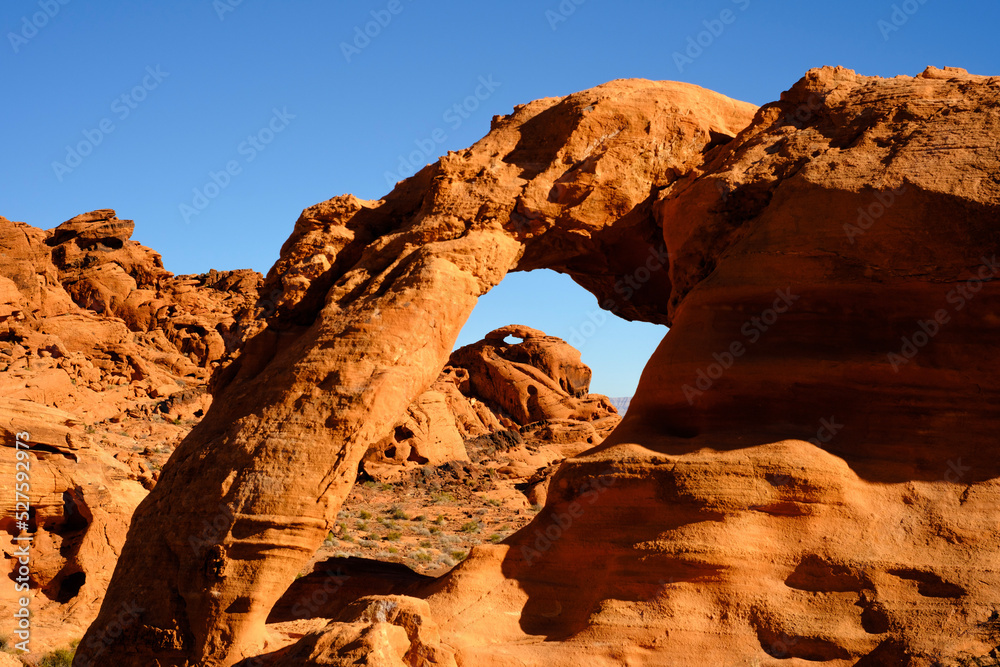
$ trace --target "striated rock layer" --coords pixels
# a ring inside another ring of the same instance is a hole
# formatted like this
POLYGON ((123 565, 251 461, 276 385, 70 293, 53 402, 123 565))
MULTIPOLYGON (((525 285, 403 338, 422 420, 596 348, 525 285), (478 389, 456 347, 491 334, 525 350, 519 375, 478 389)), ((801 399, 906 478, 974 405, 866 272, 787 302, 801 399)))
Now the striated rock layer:
MULTIPOLYGON (((130 239, 134 225, 108 209, 82 214, 48 231, 0 217, 0 415, 4 452, 1 481, 3 516, 0 524, 10 537, 32 538, 31 570, 32 650, 52 649, 79 638, 96 616, 125 538, 132 513, 159 474, 145 457, 169 448, 166 441, 188 431, 180 422, 199 419, 211 404, 206 388, 210 373, 235 351, 252 317, 259 275, 251 271, 216 272, 195 276, 176 276, 164 270, 160 255, 130 239), (15 524, 15 485, 30 476, 30 518, 25 529, 15 524), (16 461, 14 433, 29 433, 33 452, 26 461, 16 461)), ((11 639, 17 621, 12 615, 22 594, 11 585, 0 596, 0 635, 11 639)), ((11 539, 4 542, 4 552, 11 555, 23 544, 11 539)), ((13 558, 7 562, 11 578, 20 563, 13 558)))
POLYGON ((108 659, 136 664, 228 664, 259 650, 267 612, 323 540, 370 444, 386 436, 410 403, 437 378, 475 301, 512 269, 557 268, 603 296, 622 316, 666 321, 657 297, 668 288, 660 231, 651 213, 656 193, 700 161, 707 145, 733 136, 750 121, 755 108, 690 85, 623 80, 564 98, 538 100, 494 121, 493 131, 468 151, 450 154, 402 183, 381 202, 364 202, 346 195, 305 210, 260 291, 276 308, 266 328, 248 341, 239 360, 216 377, 213 409, 172 456, 156 488, 138 509, 102 611, 83 644, 105 638, 118 610, 137 598, 158 602, 107 648, 108 659), (636 262, 660 267, 630 301, 614 292, 618 274, 635 271, 636 262))
POLYGON ((987 655, 1000 640, 996 624, 998 460, 991 448, 998 425, 998 308, 1000 79, 930 68, 918 77, 870 78, 837 67, 812 70, 777 102, 757 110, 689 85, 629 81, 519 107, 469 150, 442 158, 374 204, 344 196, 305 210, 263 288, 277 310, 219 382, 220 394, 206 418, 173 456, 156 488, 138 510, 105 603, 87 639, 105 638, 116 613, 134 597, 156 601, 120 639, 107 642, 107 656, 128 665, 337 664, 613 665, 798 664, 928 665, 987 655), (368 444, 385 437, 413 399, 433 383, 474 300, 511 270, 543 267, 565 271, 621 316, 670 324, 619 427, 601 445, 566 462, 552 480, 545 508, 531 524, 499 545, 480 546, 451 574, 396 595, 341 600, 337 616, 290 648, 260 653, 266 613, 322 538, 368 444))

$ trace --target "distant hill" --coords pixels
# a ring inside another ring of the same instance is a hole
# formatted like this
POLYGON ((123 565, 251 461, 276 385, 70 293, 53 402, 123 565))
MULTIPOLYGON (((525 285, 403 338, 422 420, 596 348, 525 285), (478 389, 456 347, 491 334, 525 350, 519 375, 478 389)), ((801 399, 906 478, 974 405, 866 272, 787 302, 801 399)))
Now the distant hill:
POLYGON ((620 415, 624 415, 628 409, 632 397, 610 397, 609 399, 612 404, 617 410, 620 415))

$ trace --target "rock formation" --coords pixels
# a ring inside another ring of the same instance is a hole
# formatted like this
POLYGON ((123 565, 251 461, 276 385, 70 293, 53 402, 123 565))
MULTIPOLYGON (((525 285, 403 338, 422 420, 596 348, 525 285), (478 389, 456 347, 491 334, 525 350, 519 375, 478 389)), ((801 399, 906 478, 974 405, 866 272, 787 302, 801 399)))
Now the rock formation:
MULTIPOLYGON (((157 461, 171 452, 170 443, 189 431, 211 402, 205 388, 209 372, 238 350, 240 339, 262 326, 256 316, 268 307, 255 304, 259 276, 247 270, 176 277, 164 270, 158 254, 130 240, 134 225, 106 209, 78 216, 48 232, 5 219, 0 227, 8 249, 16 250, 22 238, 30 241, 0 265, 0 278, 9 289, 2 297, 3 355, 9 358, 0 379, 8 397, 0 401, 0 420, 8 447, 22 429, 34 438, 32 504, 34 515, 26 532, 16 528, 12 487, 4 524, 10 534, 33 537, 32 606, 36 650, 59 648, 80 637, 97 613, 124 539, 131 513, 159 477, 157 461), (13 255, 31 258, 28 264, 9 260, 13 255)), ((498 497, 518 497, 514 483, 531 480, 527 492, 533 503, 543 497, 553 464, 600 441, 619 420, 601 406, 601 397, 585 395, 590 373, 575 350, 561 341, 525 327, 506 328, 531 339, 529 356, 511 353, 528 364, 493 359, 506 366, 519 363, 551 400, 592 408, 576 410, 587 420, 549 420, 528 424, 526 441, 502 408, 469 391, 468 370, 457 363, 446 368, 435 387, 418 396, 392 434, 370 450, 366 470, 382 479, 401 480, 406 472, 401 465, 438 464, 461 459, 471 476, 488 476, 498 469, 507 483, 498 497), (572 397, 557 386, 562 364, 573 368, 580 384, 572 397), (513 432, 519 447, 494 453, 493 433, 504 438, 513 432), (471 439, 474 463, 470 462, 464 441, 471 439)), ((452 471, 422 471, 420 482, 438 487, 452 471)), ((11 587, 0 601, 0 610, 14 611, 19 596, 11 587)), ((505 352, 519 348, 499 341, 475 346, 505 352)), ((15 479, 13 450, 5 468, 8 481, 15 479)), ((4 623, 0 636, 12 636, 4 623)))
POLYGON ((138 508, 101 612, 83 643, 101 647, 105 661, 122 665, 343 664, 608 665, 801 664, 928 665, 988 654, 997 643, 997 460, 989 446, 997 427, 997 331, 1000 182, 996 177, 999 79, 930 68, 917 77, 871 78, 836 67, 812 70, 776 102, 757 109, 690 85, 626 80, 516 108, 472 148, 440 158, 376 203, 343 196, 305 210, 261 290, 276 307, 233 364, 217 375, 213 407, 166 464, 160 482, 138 508), (388 435, 412 401, 434 383, 475 300, 511 270, 563 270, 621 316, 672 326, 648 365, 626 417, 604 443, 566 462, 552 480, 545 508, 532 523, 500 545, 483 545, 445 577, 400 592, 344 600, 326 624, 285 648, 264 629, 268 613, 325 535, 366 449, 388 435), (116 615, 137 599, 149 603, 133 624, 109 640, 116 615))
POLYGON ((591 371, 580 359, 580 352, 561 340, 525 326, 513 325, 488 333, 483 341, 456 350, 436 381, 407 408, 406 416, 393 427, 392 433, 373 445, 366 456, 365 471, 378 478, 377 464, 439 464, 454 460, 468 460, 466 440, 504 431, 545 434, 539 442, 579 442, 577 453, 601 441, 619 422, 616 412, 604 396, 589 394, 591 371), (520 340, 507 343, 509 336, 520 340))
POLYGON ((260 292, 276 306, 266 328, 247 341, 239 359, 216 377, 213 407, 171 458, 154 490, 139 507, 101 614, 83 643, 104 636, 117 611, 135 599, 156 600, 137 623, 107 648, 108 659, 136 663, 227 665, 260 649, 267 612, 325 537, 368 446, 386 436, 410 403, 431 385, 446 362, 460 328, 478 298, 510 270, 548 267, 567 272, 627 317, 667 321, 659 301, 669 285, 659 228, 651 212, 656 193, 699 162, 710 144, 724 142, 750 121, 755 108, 690 85, 623 81, 567 97, 535 101, 494 122, 493 131, 468 151, 450 154, 402 183, 381 202, 365 202, 346 195, 304 210, 260 292), (616 275, 634 272, 637 264, 644 266, 643 288, 626 301, 615 292, 616 275))
MULTIPOLYGON (((92 423, 114 417, 145 399, 164 399, 187 388, 205 387, 213 368, 239 347, 257 313, 253 310, 260 276, 252 271, 212 272, 198 276, 175 276, 163 269, 160 255, 130 239, 134 226, 131 220, 119 220, 112 209, 84 213, 48 231, 0 217, 0 371, 5 372, 0 381, 6 397, 30 400, 67 410, 92 423)), ((204 399, 187 414, 173 413, 175 418, 208 408, 204 399)))
MULTIPOLYGON (((0 463, 4 491, 2 527, 8 535, 31 536, 29 586, 35 593, 32 597, 32 628, 35 640, 32 648, 51 647, 81 636, 97 613, 126 534, 131 515, 146 492, 132 471, 86 433, 76 416, 32 402, 0 399, 0 432, 4 445, 4 455, 0 463), (18 515, 13 485, 18 471, 30 472, 30 510, 27 530, 20 530, 14 521, 18 515), (15 433, 29 432, 31 457, 26 467, 18 466, 14 453, 15 433)), ((18 607, 16 600, 24 595, 12 585, 4 585, 0 600, 7 621, 18 607)), ((4 552, 14 555, 24 543, 4 542, 4 552)), ((13 637, 5 624, 5 637, 13 637)), ((18 561, 12 560, 11 573, 18 561)))
MULTIPOLYGON (((196 276, 175 276, 164 270, 159 255, 130 239, 134 223, 118 219, 111 209, 82 214, 48 231, 0 217, 0 428, 4 432, 2 478, 4 528, 10 536, 29 535, 33 538, 31 576, 34 648, 52 648, 80 637, 96 615, 124 540, 131 515, 159 474, 151 460, 170 451, 168 443, 191 429, 181 421, 199 420, 211 402, 205 386, 213 369, 238 347, 255 316, 256 287, 262 277, 251 271, 217 272, 196 276), (27 532, 15 526, 15 433, 28 432, 33 443, 30 473, 31 518, 27 532)), ((0 598, 4 620, 0 633, 10 638, 9 622, 18 595, 10 585, 0 598)), ((3 548, 10 555, 19 545, 9 540, 3 548)))

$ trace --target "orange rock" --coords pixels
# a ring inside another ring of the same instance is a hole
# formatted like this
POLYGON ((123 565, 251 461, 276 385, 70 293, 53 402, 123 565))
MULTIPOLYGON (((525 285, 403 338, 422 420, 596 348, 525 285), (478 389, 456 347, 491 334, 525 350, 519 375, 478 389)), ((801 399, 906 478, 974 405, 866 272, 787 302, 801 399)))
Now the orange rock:
POLYGON ((656 209, 671 256, 671 329, 647 366, 622 425, 597 448, 567 462, 551 481, 545 510, 505 545, 503 557, 475 552, 427 597, 443 635, 463 660, 482 665, 527 663, 572 664, 586 651, 591 662, 690 665, 811 661, 832 664, 956 664, 989 655, 998 639, 981 625, 993 616, 997 533, 989 506, 997 500, 997 460, 983 448, 995 426, 1000 357, 985 345, 1000 298, 989 273, 1000 243, 995 232, 1000 190, 982 169, 996 160, 991 134, 1000 79, 973 77, 956 70, 885 80, 828 67, 812 71, 725 148, 707 153, 705 167, 661 192, 656 209), (503 635, 498 622, 511 614, 518 622, 503 635), (475 567, 477 580, 461 573, 475 567), (933 322, 942 309, 948 321, 933 322))
POLYGON ((588 445, 597 444, 618 422, 617 415, 604 396, 588 394, 591 371, 580 359, 580 353, 562 340, 524 326, 512 325, 488 333, 484 340, 455 351, 436 382, 410 405, 405 418, 396 424, 391 434, 373 445, 366 455, 365 471, 380 481, 399 480, 402 474, 371 462, 422 465, 439 465, 448 461, 470 459, 465 444, 468 439, 508 430, 534 433, 543 442, 584 442, 588 445), (521 341, 508 344, 504 339, 510 335, 521 341))
MULTIPOLYGON (((0 460, 0 491, 3 495, 3 526, 8 536, 3 549, 11 554, 21 545, 9 538, 30 535, 30 593, 32 617, 32 650, 59 647, 79 638, 98 611, 127 532, 132 513, 146 492, 125 467, 91 441, 74 415, 31 402, 0 399, 0 435, 5 455, 0 460), (15 437, 17 433, 28 433, 28 458, 18 469, 23 472, 27 466, 31 518, 27 531, 15 526, 16 509, 15 488, 16 476, 15 437)), ((0 594, 0 605, 4 618, 4 635, 12 637, 9 622, 22 594, 9 585, 0 594)), ((7 562, 11 578, 19 562, 14 558, 7 562)))
MULTIPOLYGON (((619 314, 672 326, 646 368, 625 419, 603 443, 565 462, 548 484, 545 509, 502 545, 481 545, 450 573, 406 595, 407 621, 390 615, 389 598, 370 599, 285 650, 294 664, 342 664, 346 660, 407 664, 415 646, 437 660, 476 665, 673 665, 801 663, 902 665, 969 662, 995 650, 1000 537, 995 520, 1000 466, 989 445, 996 439, 1000 358, 994 344, 1000 306, 996 129, 999 80, 952 69, 890 79, 863 77, 841 67, 812 70, 777 102, 757 110, 691 86, 631 81, 518 107, 477 144, 424 169, 377 203, 341 197, 305 210, 263 288, 274 310, 232 366, 216 376, 217 398, 203 424, 184 441, 135 515, 119 568, 88 638, 107 637, 117 612, 134 596, 153 601, 135 632, 107 645, 108 660, 125 665, 230 665, 263 652, 266 616, 329 529, 366 448, 390 433, 410 404, 433 384, 474 301, 512 269, 553 268, 568 273, 619 314)), ((530 380, 491 395, 531 416, 530 387, 548 375, 513 366, 530 380)), ((569 395, 576 373, 553 384, 569 395)))
POLYGON ((491 133, 466 152, 452 153, 403 182, 381 202, 366 202, 345 195, 305 210, 261 289, 262 300, 275 305, 265 328, 248 340, 236 362, 213 378, 215 400, 205 420, 176 450, 153 491, 136 512, 120 568, 88 637, 104 636, 117 610, 134 596, 162 602, 144 612, 142 636, 118 640, 108 647, 108 659, 116 662, 229 665, 260 650, 267 612, 325 536, 369 446, 389 434, 408 406, 434 382, 477 298, 501 280, 508 270, 547 267, 567 272, 623 317, 668 322, 662 299, 671 290, 660 229, 651 213, 655 194, 700 163, 706 148, 734 135, 749 122, 756 108, 685 83, 618 81, 563 98, 536 101, 495 120, 491 133), (645 267, 643 287, 626 299, 614 289, 618 276, 633 273, 638 262, 645 267))
POLYGON ((442 644, 439 630, 431 615, 429 605, 423 600, 401 596, 363 597, 347 607, 338 619, 326 628, 305 637, 291 649, 267 663, 275 667, 294 667, 305 664, 343 665, 369 665, 373 667, 408 667, 414 665, 453 667, 457 664, 451 649, 442 644))
MULTIPOLYGON (((159 255, 129 239, 134 223, 117 219, 113 210, 101 210, 78 216, 48 232, 0 217, 0 395, 0 424, 4 432, 4 447, 14 447, 13 432, 28 431, 38 446, 31 459, 31 500, 34 509, 32 571, 33 650, 54 649, 80 638, 97 613, 135 508, 158 476, 141 455, 96 442, 95 424, 106 434, 112 420, 120 424, 140 415, 154 425, 163 420, 197 419, 211 402, 205 391, 210 372, 230 355, 252 327, 243 323, 254 318, 258 273, 244 271, 175 277, 163 269, 159 255)), ((7 517, 13 516, 15 470, 13 452, 0 465, 7 517)), ((9 636, 15 597, 12 587, 0 599, 0 635, 9 636)), ((9 518, 6 527, 10 535, 18 534, 9 518)))
POLYGON ((7 377, 0 379, 6 397, 23 398, 69 410, 91 421, 102 421, 133 407, 147 397, 162 398, 190 383, 205 386, 211 370, 227 359, 255 326, 258 274, 250 271, 212 272, 198 276, 175 276, 164 270, 159 254, 129 239, 134 227, 133 221, 119 220, 112 209, 103 209, 78 216, 47 232, 0 217, 0 340, 23 346, 24 354, 6 364, 7 377), (104 391, 110 385, 129 385, 129 394, 112 401, 104 391))

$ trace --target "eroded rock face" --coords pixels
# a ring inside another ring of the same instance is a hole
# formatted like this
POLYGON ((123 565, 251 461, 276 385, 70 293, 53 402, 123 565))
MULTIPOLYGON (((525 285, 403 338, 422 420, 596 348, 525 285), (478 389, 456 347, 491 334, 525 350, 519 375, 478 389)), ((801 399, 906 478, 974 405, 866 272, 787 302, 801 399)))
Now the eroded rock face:
POLYGON ((613 414, 614 409, 603 396, 589 395, 590 370, 580 359, 580 353, 562 340, 527 327, 513 325, 490 332, 482 342, 461 348, 452 355, 449 364, 467 369, 470 393, 496 407, 520 425, 555 419, 571 419, 583 421, 595 421, 613 414), (521 339, 512 343, 506 342, 506 338, 521 339))
POLYGON ((489 135, 465 152, 450 154, 402 183, 379 203, 342 196, 305 210, 260 292, 275 308, 266 328, 247 342, 238 361, 216 377, 214 407, 172 457, 153 492, 136 512, 117 572, 100 615, 87 637, 105 636, 115 613, 133 597, 162 601, 108 648, 108 658, 123 664, 228 665, 257 651, 268 611, 327 533, 368 446, 386 436, 407 408, 437 378, 475 301, 512 269, 552 268, 568 273, 624 317, 668 322, 662 296, 670 290, 660 232, 651 209, 657 192, 700 163, 708 146, 733 136, 751 120, 755 108, 690 85, 621 80, 564 98, 535 101, 496 121, 489 135), (646 268, 644 287, 624 300, 614 284, 641 263, 646 268))
POLYGON ((456 653, 475 664, 572 664, 574 657, 610 644, 591 664, 733 665, 784 661, 900 665, 954 664, 987 655, 1000 641, 993 627, 998 536, 991 506, 997 501, 997 458, 991 450, 1000 402, 992 381, 1000 369, 997 350, 983 345, 998 322, 994 269, 1000 245, 1000 189, 995 176, 998 79, 932 69, 915 78, 877 79, 829 67, 809 73, 722 151, 708 154, 703 175, 688 176, 660 194, 656 209, 671 256, 672 328, 649 363, 624 421, 598 449, 566 462, 551 482, 546 511, 504 546, 476 552, 427 597, 443 635, 460 643, 456 653), (469 631, 467 599, 482 617, 481 634, 469 631), (524 646, 525 637, 548 641, 524 646))
MULTIPOLYGON (((130 239, 134 225, 108 209, 82 214, 48 231, 0 217, 0 416, 5 452, 0 488, 5 500, 3 528, 10 537, 32 537, 32 650, 47 651, 78 639, 97 614, 126 535, 132 512, 159 476, 146 456, 167 448, 167 441, 190 430, 180 422, 200 419, 212 401, 206 390, 209 374, 237 348, 255 315, 256 288, 262 277, 251 271, 217 272, 196 276, 175 276, 164 269, 159 255, 130 239), (28 432, 34 444, 28 459, 33 517, 25 531, 14 524, 14 433, 28 432)), ((16 597, 11 585, 0 599, 0 634, 10 637, 16 597)), ((7 539, 3 551, 13 553, 20 544, 7 539)), ((9 573, 19 564, 11 559, 9 573)))
MULTIPOLYGON (((381 462, 399 465, 438 465, 449 461, 470 459, 464 441, 504 431, 545 434, 536 441, 562 443, 577 441, 586 446, 597 444, 620 421, 606 396, 589 394, 590 370, 580 359, 580 352, 560 339, 522 325, 510 325, 489 333, 482 341, 456 350, 431 388, 421 394, 407 410, 405 418, 395 425, 391 434, 374 445, 365 457, 367 462, 381 462)), ((378 478, 378 472, 368 463, 365 470, 378 478)))
MULTIPOLYGON (((33 631, 39 638, 31 647, 58 645, 82 634, 96 615, 123 544, 132 512, 147 492, 131 471, 85 433, 78 417, 31 401, 0 399, 0 434, 3 444, 3 456, 0 462, 4 494, 2 527, 7 535, 30 537, 30 590, 33 631), (17 471, 27 472, 31 503, 27 530, 18 529, 14 518, 25 513, 17 511, 14 484, 17 471), (27 433, 30 455, 19 467, 15 452, 16 433, 27 433)), ((13 583, 4 587, 0 603, 9 619, 18 606, 17 600, 27 593, 16 591, 13 583)), ((4 552, 14 554, 25 542, 5 541, 4 552)), ((18 560, 10 560, 9 574, 12 579, 18 560)))
POLYGON ((421 667, 428 666, 457 667, 453 651, 441 642, 441 636, 426 601, 404 596, 371 596, 361 598, 349 605, 329 626, 306 637, 292 648, 266 662, 270 667, 296 667, 303 664, 311 664, 335 666, 366 665, 373 667, 421 667))
MULTIPOLYGON (((114 614, 132 596, 168 601, 146 611, 134 630, 107 648, 121 664, 228 665, 254 654, 268 610, 330 524, 365 448, 387 434, 410 403, 433 383, 474 300, 511 269, 550 268, 568 272, 613 311, 673 326, 648 365, 624 421, 600 446, 566 462, 550 483, 545 510, 502 545, 482 545, 450 574, 406 595, 428 602, 413 617, 430 618, 459 665, 754 664, 783 660, 849 664, 921 665, 987 654, 1000 638, 995 636, 997 458, 989 447, 997 427, 997 321, 1000 187, 996 178, 999 80, 946 69, 886 80, 825 67, 811 72, 775 103, 756 110, 689 86, 625 81, 518 108, 471 149, 441 159, 374 204, 345 196, 305 210, 263 289, 276 311, 220 383, 221 398, 172 459, 156 489, 138 510, 103 610, 88 636, 104 636, 114 614), (641 276, 643 288, 622 303, 621 276, 641 276)), ((404 627, 364 616, 373 599, 291 648, 300 664, 335 664, 344 658, 402 660, 416 643, 404 627)))
MULTIPOLYGON (((252 271, 213 272, 196 276, 176 276, 164 270, 160 255, 130 239, 134 223, 118 219, 112 209, 84 213, 46 232, 26 224, 0 218, 0 386, 7 398, 23 398, 67 410, 91 423, 113 417, 148 398, 159 398, 206 385, 212 370, 239 347, 256 317, 256 289, 261 277, 252 271), (121 387, 121 392, 108 392, 109 387, 121 387)), ((207 402, 191 410, 207 409, 207 402)))

